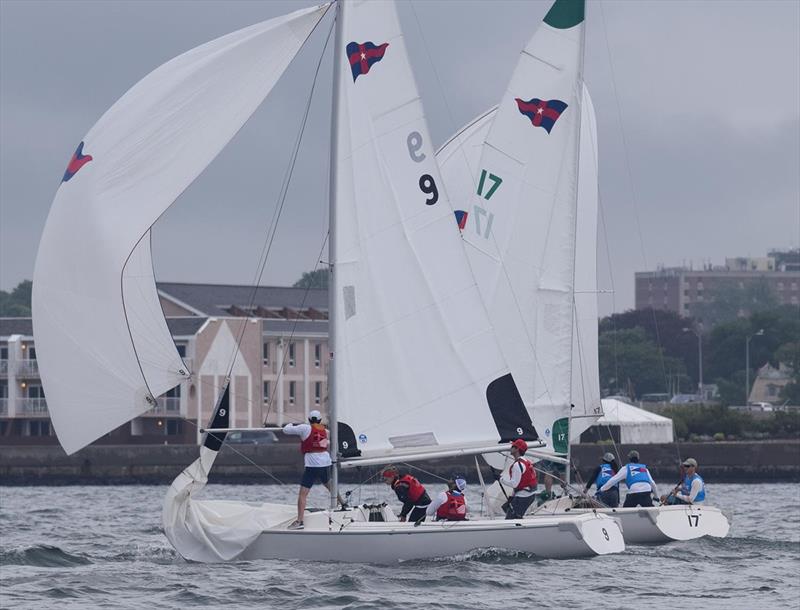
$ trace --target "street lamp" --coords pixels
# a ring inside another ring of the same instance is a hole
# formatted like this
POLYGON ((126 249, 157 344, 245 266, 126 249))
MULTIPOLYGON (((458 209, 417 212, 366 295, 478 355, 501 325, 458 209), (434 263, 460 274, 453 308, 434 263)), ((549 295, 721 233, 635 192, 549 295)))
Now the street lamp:
POLYGON ((759 329, 758 331, 746 337, 746 387, 745 406, 749 405, 749 399, 750 387, 749 378, 750 370, 749 347, 751 339, 756 336, 764 336, 764 329, 759 329))
POLYGON ((702 402, 704 402, 703 383, 703 366, 702 343, 702 322, 697 324, 698 331, 693 328, 682 328, 683 332, 691 332, 697 336, 698 340, 698 366, 699 370, 698 381, 698 394, 702 402))

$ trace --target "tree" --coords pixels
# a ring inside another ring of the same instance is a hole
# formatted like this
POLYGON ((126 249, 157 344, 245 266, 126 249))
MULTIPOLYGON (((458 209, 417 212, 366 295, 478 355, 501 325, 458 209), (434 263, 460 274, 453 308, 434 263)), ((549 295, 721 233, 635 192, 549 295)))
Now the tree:
POLYGON ((31 298, 32 282, 29 280, 24 280, 17 285, 10 293, 4 291, 0 291, 0 317, 31 317, 31 298))
POLYGON ((603 388, 616 392, 632 383, 636 395, 640 396, 645 393, 668 391, 668 376, 686 376, 686 368, 682 361, 676 358, 663 356, 657 345, 649 339, 642 327, 601 333, 599 340, 600 381, 603 388))
POLYGON ((293 284, 293 287, 298 288, 328 289, 329 272, 327 268, 323 268, 308 272, 304 272, 301 278, 293 284))

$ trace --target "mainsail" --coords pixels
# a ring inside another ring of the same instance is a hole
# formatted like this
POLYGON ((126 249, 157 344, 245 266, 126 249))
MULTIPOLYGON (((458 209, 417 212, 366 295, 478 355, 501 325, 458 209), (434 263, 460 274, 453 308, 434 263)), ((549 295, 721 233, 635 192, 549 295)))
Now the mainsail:
POLYGON ((520 437, 537 438, 497 342, 463 249, 441 179, 394 5, 387 2, 354 2, 349 4, 343 24, 345 52, 335 59, 340 63, 335 217, 332 221, 333 294, 334 398, 339 421, 339 445, 343 457, 390 456, 411 450, 441 451, 448 447, 486 446, 520 437))
MULTIPOLYGON (((582 0, 557 0, 520 56, 506 92, 490 124, 476 166, 465 170, 472 175, 474 188, 467 199, 455 201, 454 209, 467 244, 468 256, 505 357, 535 424, 551 451, 567 453, 567 415, 572 401, 575 265, 582 74, 584 37, 582 0)), ((467 163, 457 155, 452 155, 453 162, 467 163)))
POLYGON ((153 71, 122 96, 87 133, 70 162, 52 206, 40 244, 33 281, 33 314, 35 339, 52 421, 63 448, 70 454, 154 406, 155 398, 190 375, 176 350, 161 311, 153 277, 149 230, 158 218, 217 155, 261 103, 324 14, 328 5, 320 5, 250 26, 190 50, 153 71))

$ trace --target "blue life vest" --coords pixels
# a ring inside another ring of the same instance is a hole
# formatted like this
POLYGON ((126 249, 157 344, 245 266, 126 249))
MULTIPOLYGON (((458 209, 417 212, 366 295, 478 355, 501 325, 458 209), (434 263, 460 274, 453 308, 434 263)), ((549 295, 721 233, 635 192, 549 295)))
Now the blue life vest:
POLYGON ((637 463, 629 463, 627 466, 626 483, 627 487, 631 488, 633 484, 641 482, 650 484, 650 477, 646 465, 637 463))
POLYGON ((696 472, 694 475, 685 477, 681 489, 681 493, 686 496, 690 496, 692 484, 695 479, 700 480, 702 486, 700 491, 692 502, 697 503, 705 501, 705 485, 703 479, 696 472))
MULTIPOLYGON (((614 473, 613 469, 611 465, 607 463, 603 463, 600 467, 600 471, 597 476, 595 483, 598 491, 599 491, 602 486, 613 477, 614 473)), ((614 486, 618 488, 618 484, 614 486)))

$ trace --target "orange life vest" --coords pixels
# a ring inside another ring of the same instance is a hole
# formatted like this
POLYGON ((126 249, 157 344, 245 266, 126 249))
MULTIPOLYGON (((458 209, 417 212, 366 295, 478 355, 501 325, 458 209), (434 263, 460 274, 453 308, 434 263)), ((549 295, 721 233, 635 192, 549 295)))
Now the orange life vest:
POLYGON ((328 436, 328 432, 324 425, 316 423, 311 424, 311 432, 307 438, 301 441, 300 449, 303 454, 310 453, 327 452, 329 444, 328 436))
POLYGON ((467 511, 464 495, 458 492, 447 491, 447 501, 438 508, 436 512, 437 519, 443 520, 454 521, 465 520, 467 511))
POLYGON ((398 479, 393 485, 393 488, 400 483, 405 483, 409 486, 408 499, 412 502, 417 502, 426 491, 423 485, 414 477, 409 474, 406 474, 398 479))
POLYGON ((513 469, 520 463, 523 467, 523 471, 519 483, 515 489, 515 491, 529 490, 532 491, 536 489, 538 482, 536 475, 531 463, 527 459, 519 458, 509 467, 509 477, 513 477, 513 469))

